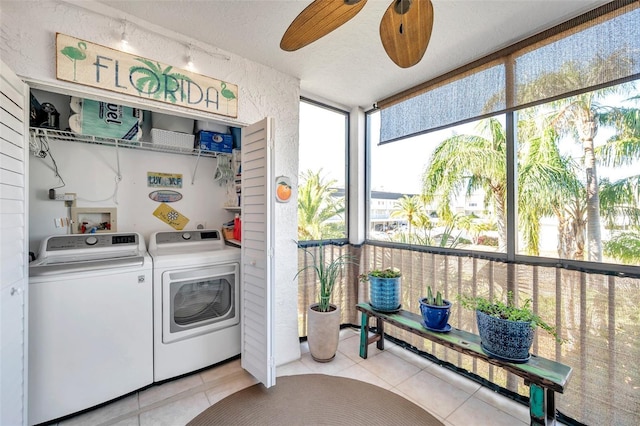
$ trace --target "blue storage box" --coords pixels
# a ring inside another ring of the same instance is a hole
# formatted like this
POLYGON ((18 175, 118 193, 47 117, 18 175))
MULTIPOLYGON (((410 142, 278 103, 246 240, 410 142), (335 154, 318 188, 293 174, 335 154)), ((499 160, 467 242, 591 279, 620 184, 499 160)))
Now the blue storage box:
POLYGON ((226 153, 232 153, 233 139, 231 134, 227 134, 202 130, 198 132, 196 141, 196 149, 226 153))

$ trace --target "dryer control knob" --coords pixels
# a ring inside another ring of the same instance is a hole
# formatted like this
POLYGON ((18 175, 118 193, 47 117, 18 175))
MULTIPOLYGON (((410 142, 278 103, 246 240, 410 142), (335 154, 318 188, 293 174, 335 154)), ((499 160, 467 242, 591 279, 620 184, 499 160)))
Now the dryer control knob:
POLYGON ((182 236, 182 238, 186 240, 190 240, 191 238, 191 234, 189 233, 183 233, 182 236))
POLYGON ((91 236, 85 239, 85 243, 88 245, 95 245, 98 241, 98 240, 95 236, 91 236))

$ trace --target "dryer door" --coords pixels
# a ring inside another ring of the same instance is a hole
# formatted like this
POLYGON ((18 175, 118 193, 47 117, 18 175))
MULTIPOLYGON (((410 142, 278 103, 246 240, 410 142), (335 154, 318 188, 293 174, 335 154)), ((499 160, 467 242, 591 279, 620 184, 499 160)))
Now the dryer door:
POLYGON ((163 343, 168 343, 189 338, 216 331, 239 323, 239 263, 229 264, 178 271, 165 271, 162 275, 162 290, 163 294, 162 313, 162 331, 163 343))

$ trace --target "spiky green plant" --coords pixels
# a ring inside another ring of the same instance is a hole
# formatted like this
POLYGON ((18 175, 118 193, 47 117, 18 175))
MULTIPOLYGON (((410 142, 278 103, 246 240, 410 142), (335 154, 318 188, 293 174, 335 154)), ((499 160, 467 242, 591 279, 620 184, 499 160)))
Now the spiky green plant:
POLYGON ((303 248, 306 254, 310 255, 314 262, 304 267, 297 272, 296 277, 301 273, 309 269, 314 270, 316 277, 320 284, 319 292, 318 309, 319 312, 328 312, 330 309, 330 301, 336 283, 345 265, 350 264, 355 264, 355 260, 354 256, 346 254, 327 260, 324 251, 324 247, 321 243, 318 247, 318 251, 317 255, 305 248, 303 248))
POLYGON ((427 295, 426 300, 427 304, 434 306, 444 306, 443 298, 441 292, 437 291, 436 295, 434 298, 433 293, 431 286, 428 286, 427 291, 427 295))

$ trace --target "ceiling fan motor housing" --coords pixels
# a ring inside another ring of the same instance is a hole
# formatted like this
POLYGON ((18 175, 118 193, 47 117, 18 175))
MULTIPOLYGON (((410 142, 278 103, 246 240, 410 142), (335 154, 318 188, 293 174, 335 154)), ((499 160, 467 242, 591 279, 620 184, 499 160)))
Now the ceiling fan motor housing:
POLYGON ((412 2, 412 0, 395 0, 395 4, 394 8, 396 12, 397 13, 401 15, 402 15, 408 12, 412 2))

